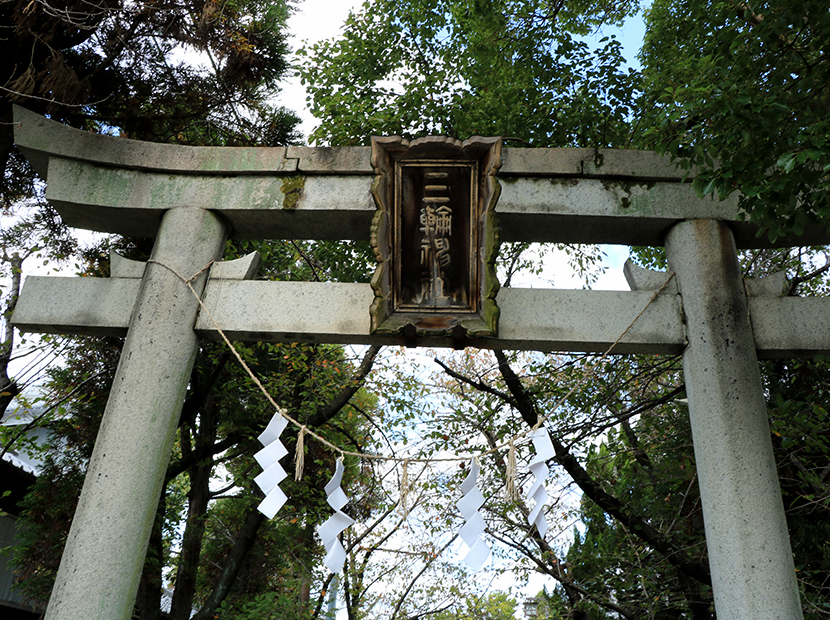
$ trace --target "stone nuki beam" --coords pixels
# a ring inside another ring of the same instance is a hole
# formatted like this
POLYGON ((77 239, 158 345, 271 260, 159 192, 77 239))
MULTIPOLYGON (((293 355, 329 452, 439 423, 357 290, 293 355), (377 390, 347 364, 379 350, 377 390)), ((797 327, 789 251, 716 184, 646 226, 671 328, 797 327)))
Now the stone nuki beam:
MULTIPOLYGON (((648 304, 648 309, 614 348, 613 353, 681 354, 686 342, 678 295, 664 292, 649 305, 653 291, 602 291, 527 289, 503 289, 498 296, 501 318, 498 338, 468 340, 467 344, 481 348, 553 351, 605 352, 648 304)), ((318 342, 348 344, 405 344, 401 338, 371 334, 368 308, 373 296, 368 284, 258 281, 223 279, 211 276, 204 295, 206 311, 201 311, 195 327, 198 334, 210 339, 220 338, 212 319, 231 340, 283 342, 318 342)), ((14 325, 23 332, 125 336, 141 280, 123 277, 105 278, 69 278, 28 276, 14 316, 14 325)), ((830 355, 830 300, 819 298, 787 298, 758 295, 750 297, 750 313, 759 358, 830 355)), ((447 339, 419 339, 417 344, 427 346, 449 346, 447 339)))
MULTIPOLYGON (((375 206, 369 190, 373 179, 369 147, 319 148, 299 147, 247 148, 164 145, 96 135, 67 127, 16 107, 15 116, 17 145, 47 182, 47 196, 69 226, 136 236, 155 236, 163 211, 183 205, 221 211, 236 238, 368 239, 375 206)), ((715 219, 729 222, 739 248, 770 246, 766 236, 758 237, 756 227, 740 220, 735 197, 724 201, 697 198, 684 171, 678 171, 669 160, 650 152, 583 149, 503 149, 503 164, 498 175, 503 190, 497 206, 503 241, 517 241, 662 245, 668 228, 686 219, 715 219)), ((830 244, 829 232, 812 228, 801 237, 778 238, 777 246, 830 244)))

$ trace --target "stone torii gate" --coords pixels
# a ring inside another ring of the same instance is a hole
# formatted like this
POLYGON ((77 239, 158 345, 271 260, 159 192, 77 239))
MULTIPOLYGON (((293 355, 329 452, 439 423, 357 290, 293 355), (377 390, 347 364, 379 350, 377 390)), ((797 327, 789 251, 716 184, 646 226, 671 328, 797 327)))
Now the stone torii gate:
MULTIPOLYGON (((21 331, 127 336, 47 613, 48 620, 128 619, 131 615, 150 532, 199 338, 218 338, 218 332, 182 279, 189 279, 219 328, 232 339, 377 344, 451 345, 454 339, 428 330, 402 336, 372 329, 373 289, 363 284, 253 281, 253 259, 205 265, 221 258, 225 238, 369 239, 375 209, 371 188, 375 177, 369 148, 217 148, 162 145, 96 135, 68 128, 21 109, 15 109, 16 143, 47 184, 46 196, 69 226, 156 239, 151 259, 146 265, 113 257, 110 279, 27 277, 12 321, 21 331)), ((777 620, 803 617, 772 448, 757 358, 830 353, 830 307, 825 299, 782 298, 780 288, 742 282, 735 249, 765 245, 752 226, 739 219, 735 201, 700 200, 672 165, 653 153, 582 149, 503 149, 498 174, 502 192, 496 209, 504 241, 666 245, 673 281, 649 304, 666 276, 653 285, 643 274, 630 274, 631 292, 504 289, 496 297, 501 318, 495 335, 461 334, 465 345, 487 348, 590 352, 606 350, 644 309, 612 352, 682 354, 717 614, 723 620, 777 620)), ((813 229, 800 238, 780 239, 778 245, 809 245, 830 243, 827 232, 813 229)))

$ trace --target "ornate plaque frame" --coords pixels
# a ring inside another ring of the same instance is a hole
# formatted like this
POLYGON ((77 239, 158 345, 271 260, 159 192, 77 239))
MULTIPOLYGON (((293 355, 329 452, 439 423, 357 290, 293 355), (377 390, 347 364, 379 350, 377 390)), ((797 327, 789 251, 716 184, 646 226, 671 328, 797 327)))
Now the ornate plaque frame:
POLYGON ((371 241, 378 264, 371 283, 375 296, 371 309, 372 331, 405 336, 408 344, 423 336, 452 338, 456 347, 464 347, 464 338, 497 336, 499 312, 495 299, 499 288, 495 267, 499 246, 499 228, 495 208, 501 187, 495 176, 501 165, 501 137, 473 137, 463 142, 449 137, 428 137, 410 141, 397 137, 372 137, 372 165, 376 175, 371 190, 377 207, 372 227, 371 241))

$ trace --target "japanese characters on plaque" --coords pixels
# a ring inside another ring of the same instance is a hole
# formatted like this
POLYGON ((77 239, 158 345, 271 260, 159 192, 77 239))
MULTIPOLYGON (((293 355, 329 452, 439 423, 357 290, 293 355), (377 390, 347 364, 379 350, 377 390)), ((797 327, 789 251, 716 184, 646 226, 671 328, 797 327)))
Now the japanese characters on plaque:
POLYGON ((494 267, 498 246, 498 230, 493 209, 500 189, 494 175, 500 164, 500 138, 479 138, 462 142, 448 138, 426 138, 410 142, 397 138, 374 138, 372 162, 377 175, 372 191, 378 208, 373 225, 372 240, 379 266, 373 281, 375 296, 372 311, 373 331, 423 337, 482 337, 495 334, 498 315, 495 298, 498 287, 494 267))
POLYGON ((473 210, 476 186, 476 171, 472 165, 447 162, 440 168, 433 163, 411 162, 397 162, 399 182, 395 208, 397 243, 397 252, 393 259, 397 273, 393 285, 393 294, 397 309, 413 311, 444 311, 448 308, 475 313, 478 300, 476 291, 470 289, 476 284, 478 267, 475 255, 471 250, 477 246, 477 232, 473 210))
MULTIPOLYGON (((452 207, 448 204, 451 200, 449 196, 440 194, 449 194, 449 185, 426 185, 424 198, 420 213, 421 251, 421 267, 428 271, 433 270, 437 261, 442 278, 444 275, 443 267, 449 267, 451 263, 449 239, 452 233, 452 207), (439 195, 429 195, 430 192, 438 192, 439 195)), ((425 172, 426 182, 439 183, 447 183, 448 172, 425 172)))

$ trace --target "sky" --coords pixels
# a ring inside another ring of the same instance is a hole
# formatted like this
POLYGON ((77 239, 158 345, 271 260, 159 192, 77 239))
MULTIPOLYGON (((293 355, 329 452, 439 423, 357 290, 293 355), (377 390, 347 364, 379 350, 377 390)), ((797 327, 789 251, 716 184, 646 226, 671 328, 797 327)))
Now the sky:
MULTIPOLYGON (((362 0, 300 0, 297 12, 290 18, 288 26, 292 34, 290 45, 295 50, 305 45, 336 37, 340 32, 350 10, 356 9, 362 4, 362 0)), ((305 90, 296 77, 292 77, 284 85, 278 101, 283 105, 299 114, 303 121, 300 130, 307 136, 314 127, 314 119, 305 109, 305 90)))

